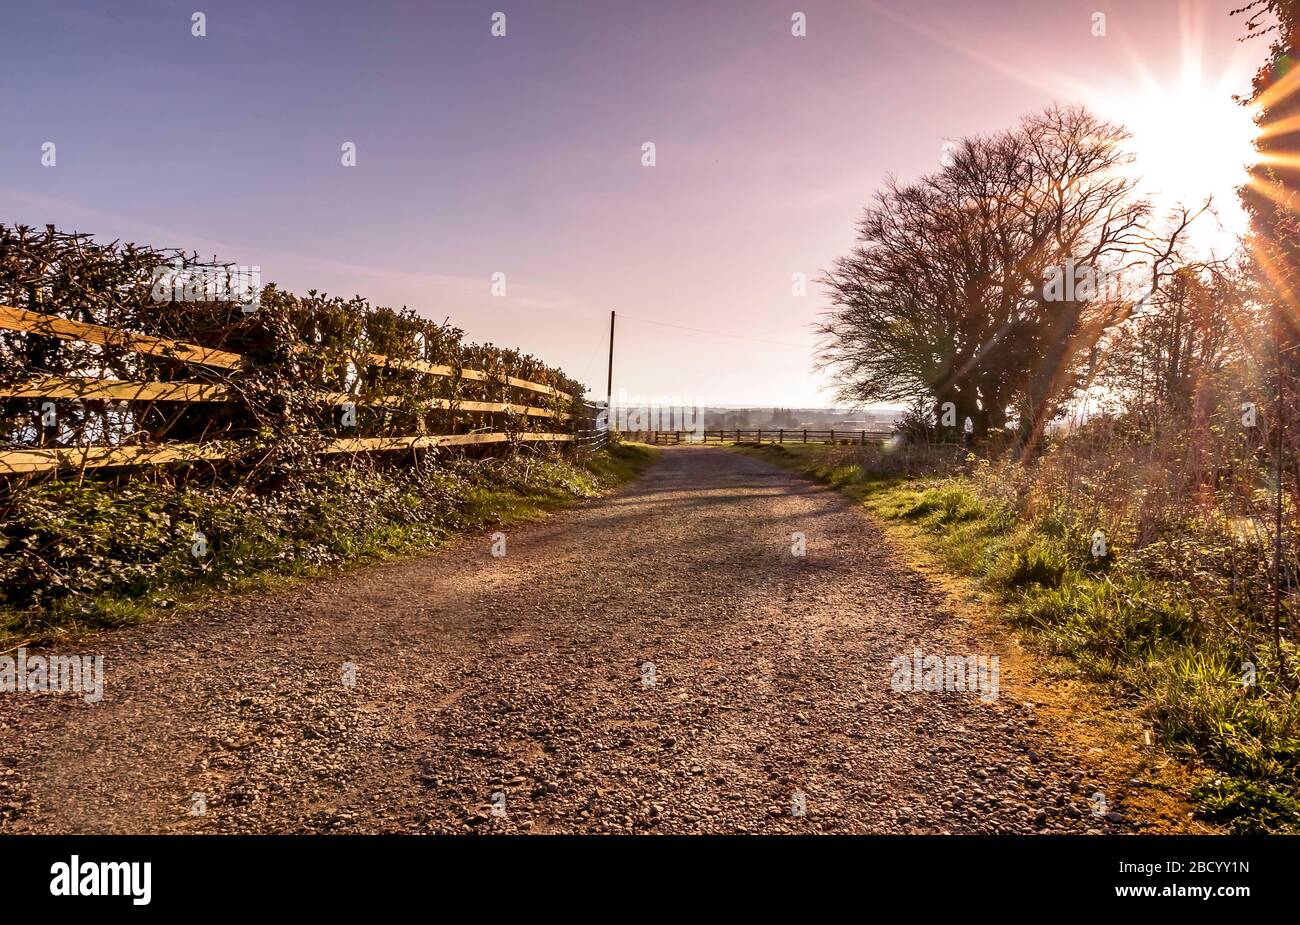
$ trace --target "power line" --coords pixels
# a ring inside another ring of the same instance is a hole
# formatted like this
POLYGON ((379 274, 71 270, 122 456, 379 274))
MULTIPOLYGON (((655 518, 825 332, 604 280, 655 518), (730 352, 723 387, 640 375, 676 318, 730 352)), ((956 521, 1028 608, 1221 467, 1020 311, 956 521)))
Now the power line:
POLYGON ((722 337, 795 348, 802 349, 808 348, 809 344, 797 344, 720 331, 705 329, 625 315, 625 319, 642 322, 648 324, 722 337))
MULTIPOLYGON (((624 314, 625 320, 637 321, 642 323, 719 337, 753 342, 799 349, 807 349, 809 345, 756 337, 728 332, 660 321, 624 314)), ((558 307, 552 306, 545 309, 548 311, 589 318, 603 318, 605 313, 574 307, 558 307)))

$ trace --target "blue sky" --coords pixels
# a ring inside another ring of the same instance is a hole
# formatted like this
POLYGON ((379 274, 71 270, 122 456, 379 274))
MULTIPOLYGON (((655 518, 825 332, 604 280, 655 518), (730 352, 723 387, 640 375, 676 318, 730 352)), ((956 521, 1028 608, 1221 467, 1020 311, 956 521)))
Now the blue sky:
MULTIPOLYGON (((0 222, 57 226, 260 265, 264 280, 401 305, 464 327, 472 339, 522 347, 603 391, 608 310, 621 311, 615 383, 631 393, 735 404, 829 404, 824 379, 813 370, 810 324, 827 303, 815 283, 802 299, 791 294, 791 273, 815 277, 852 244, 854 220, 887 173, 911 176, 936 168, 944 140, 999 128, 1052 101, 1090 103, 1105 115, 1168 111, 1161 101, 1195 56, 1213 101, 1245 89, 1262 47, 1242 47, 1227 4, 1170 0, 1059 2, 740 2, 280 2, 125 0, 113 2, 8 3, 0 14, 0 222), (794 11, 807 14, 807 37, 789 34, 794 11), (357 144, 357 166, 341 166, 341 144, 357 144), (191 13, 205 13, 207 36, 191 36, 191 13), (41 166, 41 145, 57 144, 57 166, 41 166), (506 13, 506 37, 489 34, 495 11, 506 13), (506 273, 506 297, 489 293, 494 272, 506 273), (656 144, 657 165, 641 166, 642 143, 656 144), (1092 15, 1107 10, 1106 36, 1093 35, 1092 15)), ((1187 129, 1221 136, 1226 129, 1212 121, 1187 129)))

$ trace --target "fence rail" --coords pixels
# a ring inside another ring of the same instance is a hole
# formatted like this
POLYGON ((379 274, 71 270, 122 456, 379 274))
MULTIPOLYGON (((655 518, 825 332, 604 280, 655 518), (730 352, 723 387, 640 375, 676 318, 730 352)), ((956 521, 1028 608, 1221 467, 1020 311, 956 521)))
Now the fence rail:
MULTIPOLYGON (((72 469, 127 466, 136 467, 237 458, 245 450, 236 441, 216 440, 206 443, 162 443, 147 445, 84 446, 0 449, 0 476, 72 469)), ((112 347, 189 364, 232 370, 252 365, 244 355, 175 340, 126 332, 111 327, 0 305, 0 329, 112 347)), ((236 400, 230 385, 195 381, 138 381, 45 375, 0 386, 0 398, 52 398, 130 402, 225 403, 236 400)), ((468 434, 431 434, 337 438, 325 442, 319 452, 323 455, 521 442, 591 442, 584 431, 574 433, 482 431, 468 434)), ((573 397, 550 386, 513 376, 497 376, 481 371, 367 353, 365 365, 455 379, 498 384, 553 397, 573 397)), ((420 401, 420 410, 439 409, 485 413, 505 413, 569 423, 573 414, 514 402, 436 398, 420 401)), ((364 396, 316 390, 311 397, 324 405, 357 405, 363 407, 394 407, 403 404, 402 396, 364 396)))
MULTIPOLYGON (((215 441, 209 444, 181 443, 144 446, 51 448, 0 452, 0 475, 19 475, 66 468, 74 470, 88 468, 157 466, 166 464, 225 460, 235 458, 247 450, 232 442, 215 441)), ((427 435, 412 437, 373 437, 341 438, 326 443, 318 452, 322 455, 331 455, 423 449, 438 447, 505 443, 512 439, 512 435, 501 433, 476 433, 457 435, 427 435)), ((532 442, 571 442, 575 438, 572 434, 531 433, 514 437, 532 442)))
MULTIPOLYGON (((111 327, 66 319, 0 304, 0 328, 34 334, 109 346, 187 363, 237 370, 248 363, 243 355, 173 340, 124 332, 111 327)), ((406 360, 369 353, 365 359, 368 365, 421 373, 448 378, 457 378, 458 372, 455 367, 414 360, 406 360)), ((515 377, 505 376, 498 380, 486 372, 463 368, 459 373, 461 379, 486 382, 498 381, 506 385, 552 396, 562 396, 566 394, 550 386, 515 377)), ((309 350, 305 344, 300 349, 309 350)))
POLYGON ((895 436, 894 430, 778 429, 743 429, 719 429, 698 431, 649 431, 625 432, 629 438, 655 444, 673 445, 683 443, 813 443, 849 443, 862 445, 887 442, 895 436))
POLYGON ((58 317, 10 306, 0 305, 0 328, 57 338, 115 347, 133 352, 143 353, 184 362, 223 368, 236 368, 244 364, 244 358, 238 354, 162 338, 125 332, 110 327, 58 317))
MULTIPOLYGON (((48 397, 92 400, 165 401, 188 403, 221 403, 235 400, 229 388, 221 384, 181 381, 153 382, 50 376, 46 376, 7 386, 0 384, 0 398, 27 398, 48 397)), ((494 413, 512 413, 527 416, 568 420, 571 416, 567 413, 513 403, 450 399, 432 399, 422 403, 422 408, 494 413)), ((338 392, 318 392, 315 397, 322 402, 337 406, 352 403, 365 407, 397 406, 403 402, 400 396, 385 396, 369 399, 338 392)))

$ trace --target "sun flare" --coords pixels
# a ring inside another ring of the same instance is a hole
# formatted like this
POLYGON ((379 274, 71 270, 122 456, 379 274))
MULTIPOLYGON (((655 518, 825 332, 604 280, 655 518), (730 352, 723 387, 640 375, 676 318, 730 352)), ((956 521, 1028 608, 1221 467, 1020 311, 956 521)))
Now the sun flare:
POLYGON ((1259 158, 1254 146, 1258 133, 1253 109, 1238 103, 1232 96, 1242 91, 1240 70, 1227 69, 1216 79, 1206 81, 1196 42, 1184 45, 1182 72, 1175 81, 1162 83, 1140 65, 1122 90, 1108 92, 1090 101, 1098 114, 1124 125, 1132 134, 1133 172, 1140 180, 1140 188, 1162 213, 1183 205, 1195 210, 1210 199, 1214 213, 1199 221, 1190 239, 1195 247, 1224 254, 1246 230, 1246 218, 1236 190, 1247 181, 1247 168, 1259 158))

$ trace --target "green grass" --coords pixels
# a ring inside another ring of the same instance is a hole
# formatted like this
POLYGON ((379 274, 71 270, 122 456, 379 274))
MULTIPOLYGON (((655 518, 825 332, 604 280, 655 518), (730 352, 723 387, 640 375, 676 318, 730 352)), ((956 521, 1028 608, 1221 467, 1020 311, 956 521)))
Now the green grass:
POLYGON ((557 455, 438 461, 413 470, 321 469, 306 474, 291 486, 266 494, 238 493, 223 485, 177 487, 140 478, 122 484, 58 482, 22 487, 5 499, 5 519, 0 534, 0 651, 22 642, 44 643, 70 639, 90 631, 148 621, 162 611, 199 602, 214 594, 271 589, 298 578, 435 549, 459 531, 524 521, 601 493, 639 475, 653 461, 655 450, 632 444, 617 444, 578 463, 557 455), (203 533, 203 556, 194 555, 196 533, 203 533))
POLYGON ((1277 680, 1277 666, 1268 650, 1247 651, 1238 635, 1225 629, 1237 622, 1233 600, 1198 600, 1184 583, 1159 580, 1115 550, 1100 560, 1091 557, 1084 519, 1058 509, 1028 523, 1000 502, 982 495, 974 477, 910 478, 886 476, 850 462, 832 447, 801 446, 738 449, 841 489, 883 519, 912 525, 951 571, 971 578, 996 596, 1006 621, 1046 654, 1059 657, 1081 675, 1112 686, 1116 693, 1139 704, 1163 746, 1205 771, 1205 780, 1193 795, 1201 815, 1236 832, 1300 832, 1300 700, 1277 680), (1255 684, 1242 684, 1247 662, 1255 668, 1255 684))

